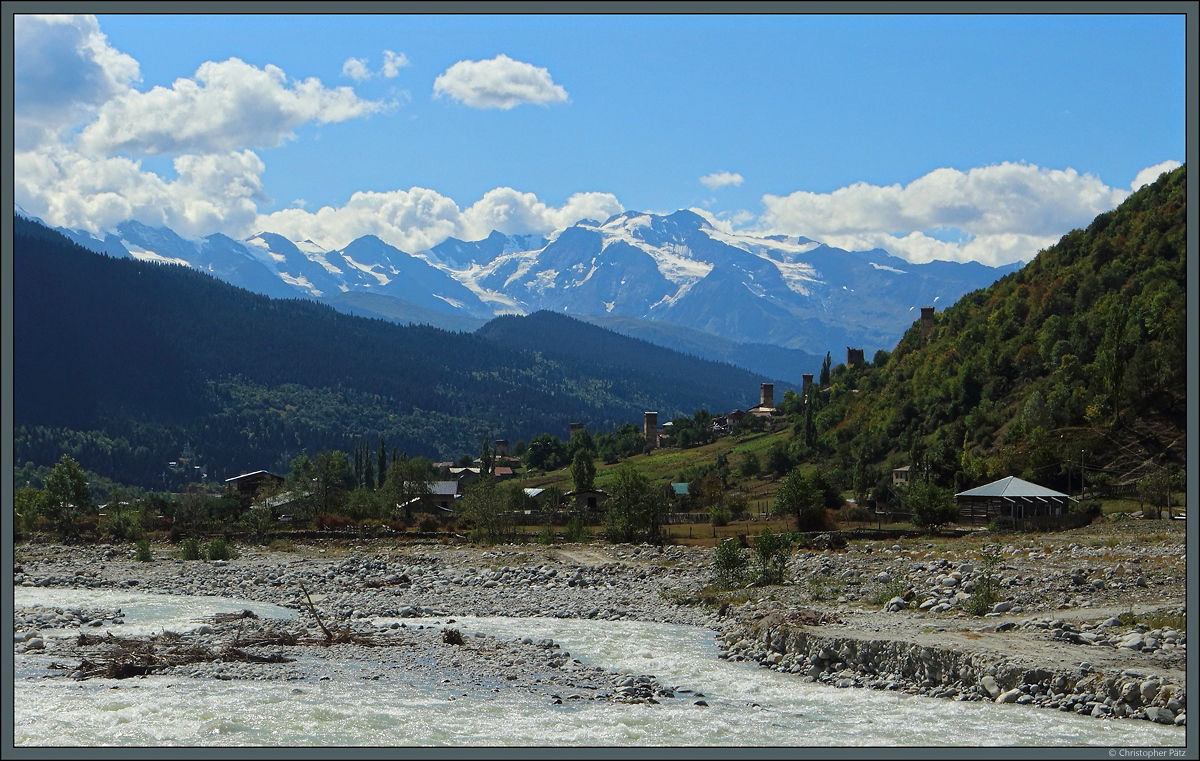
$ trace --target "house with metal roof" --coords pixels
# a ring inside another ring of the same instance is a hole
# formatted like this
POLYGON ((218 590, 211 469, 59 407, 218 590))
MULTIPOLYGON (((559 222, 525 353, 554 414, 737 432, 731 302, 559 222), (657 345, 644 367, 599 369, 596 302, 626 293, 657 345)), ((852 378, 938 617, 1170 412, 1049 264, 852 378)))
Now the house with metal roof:
MULTIPOLYGON (((426 490, 423 495, 412 498, 396 506, 405 510, 407 520, 413 510, 438 514, 446 514, 452 512, 455 501, 461 498, 458 481, 439 481, 426 482, 426 490)), ((414 491, 411 486, 412 482, 404 482, 404 489, 410 493, 414 491)))
POLYGON ((253 499, 264 485, 280 487, 286 482, 285 477, 263 470, 259 470, 229 478, 224 481, 226 491, 248 501, 253 499))
POLYGON ((1024 480, 1013 475, 955 495, 960 513, 960 523, 970 522, 974 525, 984 525, 997 518, 1007 518, 1016 523, 1028 518, 1064 515, 1069 511, 1071 502, 1077 501, 1065 494, 1024 480))
POLYGON ((562 495, 567 504, 574 505, 574 509, 579 510, 594 511, 600 508, 610 495, 606 492, 598 489, 584 489, 582 490, 575 490, 567 492, 562 495))

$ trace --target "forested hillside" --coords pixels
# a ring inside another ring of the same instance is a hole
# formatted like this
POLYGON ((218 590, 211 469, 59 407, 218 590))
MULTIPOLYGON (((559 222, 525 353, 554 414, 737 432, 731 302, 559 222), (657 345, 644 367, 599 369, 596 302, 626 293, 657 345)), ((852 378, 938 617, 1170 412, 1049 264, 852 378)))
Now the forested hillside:
POLYGON ((1087 229, 1072 231, 1021 270, 967 296, 935 317, 933 328, 924 336, 919 322, 912 326, 882 366, 835 370, 828 391, 814 398, 815 413, 805 456, 834 462, 844 477, 870 481, 894 465, 909 464, 947 486, 964 488, 998 476, 1017 475, 1064 489, 1072 471, 1077 485, 1082 461, 1090 478, 1124 483, 1162 468, 1184 464, 1186 420, 1186 166, 1139 190, 1114 211, 1100 215, 1087 229))
MULTIPOLYGON (((747 407, 757 402, 760 382, 773 382, 771 378, 762 377, 728 363, 701 360, 689 355, 664 349, 647 341, 622 335, 569 316, 547 311, 540 311, 528 316, 502 316, 491 321, 476 331, 476 335, 506 346, 536 352, 546 358, 562 361, 586 370, 589 375, 612 378, 614 391, 623 396, 639 394, 639 390, 659 388, 685 380, 701 397, 713 400, 704 406, 715 412, 727 412, 736 407, 747 407)), ((773 380, 782 388, 786 381, 773 380)))
POLYGON ((744 371, 656 349, 625 367, 611 351, 600 364, 549 351, 541 354, 472 335, 348 316, 306 300, 273 300, 238 289, 190 269, 106 257, 88 251, 34 222, 14 217, 14 463, 54 464, 63 453, 72 454, 84 468, 126 483, 162 489, 173 477, 164 466, 187 451, 218 478, 260 468, 286 469, 292 456, 327 448, 350 451, 358 441, 384 439, 394 449, 441 459, 478 451, 485 435, 525 441, 545 431, 565 438, 568 422, 583 422, 594 430, 612 430, 654 408, 667 417, 702 407, 736 407, 755 397, 759 379, 744 371), (641 366, 661 359, 665 365, 643 372, 641 366))

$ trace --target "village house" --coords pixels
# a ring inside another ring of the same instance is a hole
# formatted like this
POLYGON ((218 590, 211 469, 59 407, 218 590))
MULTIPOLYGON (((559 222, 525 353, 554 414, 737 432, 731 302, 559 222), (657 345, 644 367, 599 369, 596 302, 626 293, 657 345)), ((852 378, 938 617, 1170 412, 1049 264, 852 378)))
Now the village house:
POLYGON ((554 490, 543 488, 531 488, 527 487, 522 490, 526 496, 534 501, 541 510, 554 509, 559 507, 555 498, 562 495, 554 490))
POLYGON ((459 485, 459 492, 463 493, 480 478, 482 471, 481 467, 449 467, 449 472, 450 478, 455 480, 459 485))
POLYGON ((1069 510, 1071 502, 1077 501, 1067 495, 1013 476, 1010 476, 955 495, 960 514, 960 522, 984 525, 998 518, 1011 520, 1016 524, 1028 518, 1065 515, 1069 510))
POLYGON ((244 502, 250 503, 264 486, 277 487, 281 488, 286 481, 284 477, 264 470, 260 470, 229 478, 224 481, 226 493, 236 496, 244 502))
POLYGON ((671 483, 669 486, 668 496, 671 501, 672 509, 676 511, 685 511, 690 510, 692 501, 691 491, 689 483, 671 483))
POLYGON ((456 500, 460 498, 459 481, 434 481, 429 484, 430 493, 421 501, 434 506, 442 511, 451 511, 456 500))
POLYGON ((576 510, 589 512, 599 510, 610 495, 602 490, 591 489, 569 491, 563 494, 564 500, 576 510))
MULTIPOLYGON (((432 481, 426 484, 428 490, 426 494, 412 498, 397 506, 409 514, 413 512, 428 512, 438 514, 446 514, 452 512, 454 504, 461 496, 458 481, 450 480, 432 481)), ((413 482, 405 482, 404 489, 409 493, 413 493, 410 484, 413 482)))

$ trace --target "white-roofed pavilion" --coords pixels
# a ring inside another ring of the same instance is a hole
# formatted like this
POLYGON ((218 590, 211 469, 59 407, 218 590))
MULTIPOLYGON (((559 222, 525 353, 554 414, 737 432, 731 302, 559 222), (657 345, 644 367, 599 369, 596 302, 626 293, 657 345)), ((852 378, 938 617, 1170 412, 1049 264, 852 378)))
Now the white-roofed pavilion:
POLYGON ((960 522, 984 525, 997 518, 1009 518, 1016 523, 1028 518, 1063 515, 1069 511, 1069 506, 1073 499, 1067 495, 1013 476, 1010 476, 955 495, 960 512, 960 522))

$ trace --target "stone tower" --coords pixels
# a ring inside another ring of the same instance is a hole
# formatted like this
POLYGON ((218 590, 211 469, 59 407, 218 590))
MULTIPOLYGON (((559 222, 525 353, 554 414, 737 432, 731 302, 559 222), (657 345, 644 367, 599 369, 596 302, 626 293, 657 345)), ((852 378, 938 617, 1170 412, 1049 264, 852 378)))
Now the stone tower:
POLYGON ((814 373, 804 373, 802 376, 802 395, 808 392, 813 383, 814 373))
POLYGON ((575 422, 576 423, 569 423, 569 439, 572 439, 578 434, 584 430, 584 424, 575 422))
POLYGON ((921 308, 921 335, 922 339, 927 338, 934 326, 934 318, 935 308, 932 306, 921 308))
POLYGON ((859 366, 864 364, 864 350, 860 348, 853 348, 847 347, 847 353, 846 366, 849 368, 859 366))
POLYGON ((759 406, 763 408, 774 408, 773 397, 773 383, 762 383, 760 386, 760 399, 759 406))
POLYGON ((646 411, 644 414, 644 424, 643 429, 646 443, 653 447, 657 446, 658 431, 657 412, 646 411))

